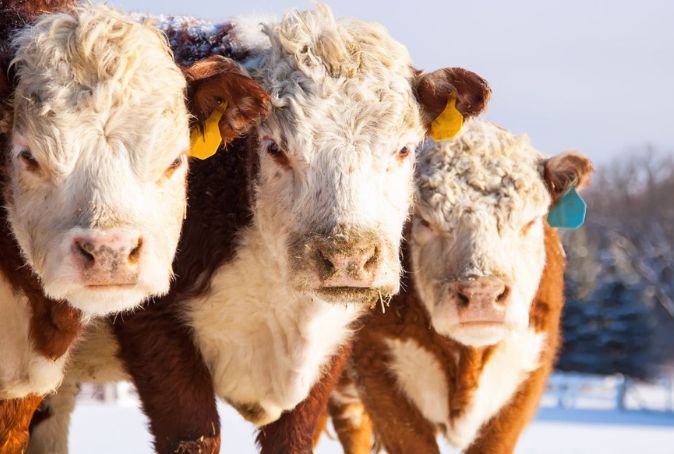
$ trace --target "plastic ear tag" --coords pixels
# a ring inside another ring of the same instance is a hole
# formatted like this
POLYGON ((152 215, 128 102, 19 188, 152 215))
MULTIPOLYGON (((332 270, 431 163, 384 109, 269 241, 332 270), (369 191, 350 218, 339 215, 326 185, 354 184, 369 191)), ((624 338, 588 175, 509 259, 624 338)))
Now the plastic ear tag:
POLYGON ((436 119, 431 123, 430 134, 435 141, 445 141, 453 138, 458 134, 462 127, 463 123, 463 116, 456 107, 456 97, 452 96, 449 100, 445 108, 436 119))
POLYGON ((204 160, 214 155, 222 142, 222 139, 219 128, 219 123, 227 107, 227 102, 224 102, 217 106, 211 115, 206 119, 203 130, 203 134, 199 127, 193 127, 190 133, 190 156, 194 157, 201 160, 204 160))
POLYGON ((567 229, 576 229, 584 224, 586 215, 587 207, 586 203, 577 192, 575 187, 572 187, 560 198, 550 211, 547 218, 548 224, 552 227, 567 229))

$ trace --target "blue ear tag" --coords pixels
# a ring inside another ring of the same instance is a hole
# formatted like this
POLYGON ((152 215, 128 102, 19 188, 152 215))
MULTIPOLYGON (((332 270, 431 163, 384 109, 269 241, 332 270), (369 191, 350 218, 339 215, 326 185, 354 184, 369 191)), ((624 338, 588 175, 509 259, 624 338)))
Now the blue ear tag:
POLYGON ((580 196, 573 186, 560 198, 550 211, 547 218, 548 223, 551 227, 575 230, 584 224, 587 208, 587 204, 580 196))

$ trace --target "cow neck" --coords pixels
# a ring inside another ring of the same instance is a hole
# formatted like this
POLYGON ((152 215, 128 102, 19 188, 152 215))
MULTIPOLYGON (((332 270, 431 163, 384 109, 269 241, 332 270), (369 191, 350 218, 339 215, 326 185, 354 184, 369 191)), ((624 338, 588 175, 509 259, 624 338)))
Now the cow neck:
POLYGON ((193 160, 190 165, 188 180, 188 204, 187 213, 173 267, 177 279, 172 286, 168 299, 182 299, 197 298, 206 294, 209 290, 212 277, 220 267, 232 261, 235 257, 240 234, 244 228, 252 224, 253 214, 252 210, 254 193, 254 185, 259 165, 257 161, 256 144, 257 140, 253 134, 235 140, 225 148, 221 148, 213 157, 203 161, 193 160))

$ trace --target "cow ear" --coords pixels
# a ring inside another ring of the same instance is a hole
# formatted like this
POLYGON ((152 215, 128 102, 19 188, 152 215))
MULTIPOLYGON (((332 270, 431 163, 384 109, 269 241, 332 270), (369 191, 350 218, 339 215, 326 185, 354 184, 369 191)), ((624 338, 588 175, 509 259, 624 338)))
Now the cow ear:
POLYGON ((200 126, 208 119, 221 104, 226 102, 227 106, 218 124, 221 136, 224 144, 243 134, 262 117, 266 117, 268 111, 269 97, 265 90, 250 77, 240 65, 229 59, 219 56, 213 56, 199 61, 183 71, 188 83, 188 108, 200 126))
POLYGON ((582 189, 589 184, 590 176, 593 169, 591 161, 586 157, 576 152, 565 152, 544 160, 543 167, 543 176, 549 191, 553 199, 553 202, 557 200, 572 187, 582 189))
POLYGON ((414 85, 416 97, 421 107, 423 120, 426 128, 430 130, 432 124, 447 108, 449 103, 453 100, 455 101, 455 109, 465 118, 475 116, 484 111, 491 95, 491 89, 485 80, 473 72, 460 68, 444 68, 430 73, 423 73, 415 77, 414 85))

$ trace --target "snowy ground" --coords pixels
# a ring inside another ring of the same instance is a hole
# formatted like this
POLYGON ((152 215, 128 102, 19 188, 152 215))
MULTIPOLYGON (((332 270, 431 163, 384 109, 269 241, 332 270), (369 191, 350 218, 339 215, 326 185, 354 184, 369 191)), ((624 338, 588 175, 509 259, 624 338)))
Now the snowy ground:
MULTIPOLYGON (((517 454, 674 454, 674 413, 629 411, 542 408, 535 422, 523 434, 517 450, 517 454)), ((145 428, 146 420, 137 407, 88 403, 79 403, 73 418, 70 443, 72 454, 119 454, 151 454, 150 438, 145 428)), ((223 406, 221 412, 224 439, 221 453, 252 454, 256 452, 253 441, 253 432, 250 426, 231 410, 223 406)), ((341 452, 338 443, 324 436, 317 454, 336 454, 341 452)), ((443 443, 443 453, 455 453, 443 443)))

